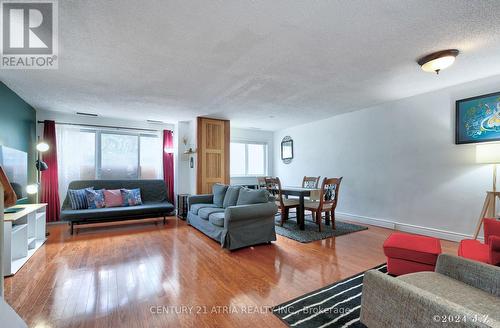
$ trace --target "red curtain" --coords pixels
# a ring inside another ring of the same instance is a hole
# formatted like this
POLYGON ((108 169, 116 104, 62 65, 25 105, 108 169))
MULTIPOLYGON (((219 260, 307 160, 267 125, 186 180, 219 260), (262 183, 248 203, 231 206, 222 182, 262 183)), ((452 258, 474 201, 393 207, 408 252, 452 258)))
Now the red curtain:
POLYGON ((48 204, 46 212, 46 218, 47 222, 60 221, 60 203, 58 189, 58 176, 57 153, 56 133, 55 128, 55 122, 46 120, 44 124, 43 141, 49 145, 49 150, 42 154, 42 159, 47 165, 49 169, 42 171, 41 178, 41 202, 48 204))
POLYGON ((175 203, 174 194, 174 164, 173 143, 173 132, 169 130, 163 130, 163 174, 164 180, 167 186, 168 200, 173 204, 175 203))

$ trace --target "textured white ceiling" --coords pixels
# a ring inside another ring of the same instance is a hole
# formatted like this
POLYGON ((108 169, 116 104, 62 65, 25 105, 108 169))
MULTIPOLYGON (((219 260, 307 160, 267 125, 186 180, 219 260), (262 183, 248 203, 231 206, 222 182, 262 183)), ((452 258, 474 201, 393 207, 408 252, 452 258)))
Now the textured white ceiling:
POLYGON ((39 109, 68 112, 92 112, 107 116, 143 120, 150 119, 174 122, 202 115, 231 119, 233 126, 252 127, 273 130, 314 120, 500 73, 500 1, 440 0, 345 0, 341 1, 221 0, 97 0, 59 0, 60 60, 58 70, 0 70, 0 78, 29 103, 39 109), (415 60, 423 54, 448 48, 459 48, 462 52, 455 64, 438 76, 421 71, 415 60))

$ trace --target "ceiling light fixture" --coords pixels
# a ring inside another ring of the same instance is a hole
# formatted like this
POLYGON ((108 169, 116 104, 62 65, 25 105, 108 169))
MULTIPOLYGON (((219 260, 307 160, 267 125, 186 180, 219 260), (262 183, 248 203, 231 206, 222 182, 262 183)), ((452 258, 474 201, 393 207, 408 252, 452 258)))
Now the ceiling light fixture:
POLYGON ((459 50, 455 49, 449 49, 447 50, 439 51, 425 56, 418 60, 417 62, 425 72, 436 72, 438 75, 441 70, 446 68, 450 66, 454 63, 456 57, 459 53, 459 50))

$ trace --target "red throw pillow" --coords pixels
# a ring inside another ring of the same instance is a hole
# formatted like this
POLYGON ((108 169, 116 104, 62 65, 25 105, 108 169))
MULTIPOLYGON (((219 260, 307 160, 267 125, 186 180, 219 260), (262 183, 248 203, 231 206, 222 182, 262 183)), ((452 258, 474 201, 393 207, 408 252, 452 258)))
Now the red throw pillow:
POLYGON ((104 190, 105 206, 106 207, 118 207, 122 206, 123 202, 123 200, 122 195, 120 189, 115 189, 117 190, 104 190))

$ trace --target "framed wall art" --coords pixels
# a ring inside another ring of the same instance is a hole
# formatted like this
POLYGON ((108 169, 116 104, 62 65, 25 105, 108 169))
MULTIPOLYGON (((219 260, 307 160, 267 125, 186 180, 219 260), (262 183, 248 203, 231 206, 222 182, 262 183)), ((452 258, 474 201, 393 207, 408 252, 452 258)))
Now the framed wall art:
POLYGON ((469 98, 456 101, 456 137, 455 144, 461 144, 495 141, 500 141, 500 92, 469 98))

